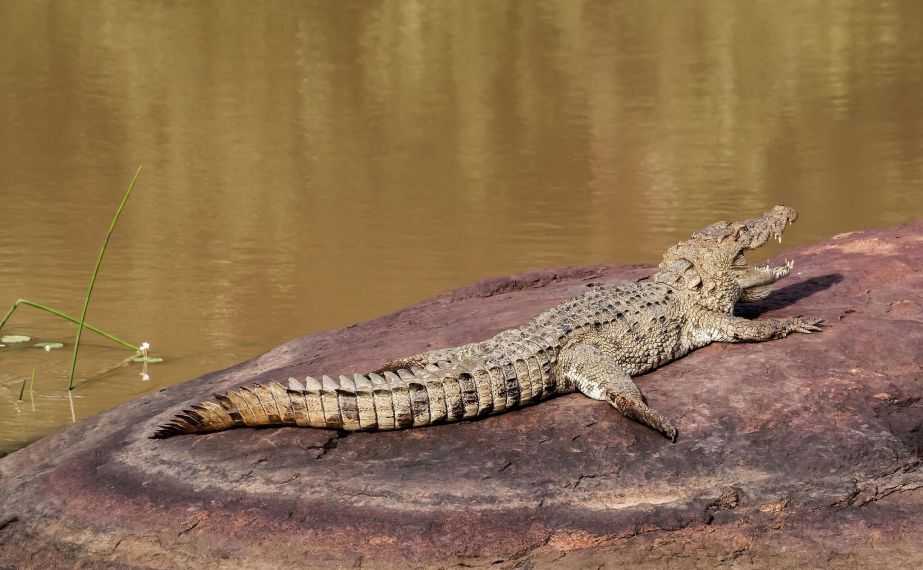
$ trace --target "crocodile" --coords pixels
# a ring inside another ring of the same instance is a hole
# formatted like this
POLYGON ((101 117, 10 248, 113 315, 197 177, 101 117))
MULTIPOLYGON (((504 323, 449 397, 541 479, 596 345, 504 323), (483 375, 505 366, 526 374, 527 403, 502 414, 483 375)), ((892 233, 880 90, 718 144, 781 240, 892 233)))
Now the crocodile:
POLYGON ((287 425, 353 431, 393 430, 468 420, 512 410, 577 391, 594 400, 604 401, 626 416, 676 441, 678 431, 671 421, 649 406, 632 378, 714 342, 756 342, 782 338, 792 333, 821 332, 823 320, 803 317, 748 319, 733 314, 736 303, 757 301, 769 295, 772 284, 791 273, 793 265, 749 267, 744 254, 775 238, 781 243, 784 230, 798 218, 795 209, 777 205, 760 216, 740 222, 716 222, 667 250, 655 274, 639 281, 601 285, 545 311, 521 327, 505 330, 486 340, 455 347, 434 350, 394 360, 366 374, 298 378, 240 387, 186 408, 156 430, 151 438, 165 438, 180 434, 213 432, 230 428, 287 425))

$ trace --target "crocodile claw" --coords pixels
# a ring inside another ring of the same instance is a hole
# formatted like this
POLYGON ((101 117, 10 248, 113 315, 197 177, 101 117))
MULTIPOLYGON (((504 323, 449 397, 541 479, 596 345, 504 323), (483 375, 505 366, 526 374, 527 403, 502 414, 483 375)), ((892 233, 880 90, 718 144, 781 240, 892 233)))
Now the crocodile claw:
POLYGON ((823 319, 795 317, 796 318, 791 319, 790 330, 792 332, 796 332, 808 334, 819 332, 823 330, 824 323, 823 319))

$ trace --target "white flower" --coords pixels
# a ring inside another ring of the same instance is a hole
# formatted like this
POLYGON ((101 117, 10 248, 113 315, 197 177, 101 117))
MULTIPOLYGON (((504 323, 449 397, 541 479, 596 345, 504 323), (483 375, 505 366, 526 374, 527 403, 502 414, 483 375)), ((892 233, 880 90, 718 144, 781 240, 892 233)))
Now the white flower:
POLYGON ((143 372, 139 375, 141 376, 141 380, 146 382, 150 380, 150 376, 148 373, 144 372, 143 372))

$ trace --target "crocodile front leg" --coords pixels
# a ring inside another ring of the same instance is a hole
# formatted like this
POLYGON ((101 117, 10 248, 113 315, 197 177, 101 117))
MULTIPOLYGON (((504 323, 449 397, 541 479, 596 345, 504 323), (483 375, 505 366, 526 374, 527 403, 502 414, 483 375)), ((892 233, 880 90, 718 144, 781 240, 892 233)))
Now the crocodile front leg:
POLYGON ((716 313, 709 313, 705 319, 709 322, 704 328, 712 331, 712 340, 723 342, 759 342, 782 338, 794 332, 809 334, 822 331, 823 319, 797 317, 785 318, 774 318, 753 320, 716 313))
POLYGON ((576 387, 578 391, 593 399, 607 401, 625 416, 654 429, 675 442, 677 435, 677 431, 666 418, 646 404, 640 390, 627 373, 618 366, 611 356, 597 346, 584 342, 578 342, 564 348, 559 356, 559 369, 567 381, 576 387))

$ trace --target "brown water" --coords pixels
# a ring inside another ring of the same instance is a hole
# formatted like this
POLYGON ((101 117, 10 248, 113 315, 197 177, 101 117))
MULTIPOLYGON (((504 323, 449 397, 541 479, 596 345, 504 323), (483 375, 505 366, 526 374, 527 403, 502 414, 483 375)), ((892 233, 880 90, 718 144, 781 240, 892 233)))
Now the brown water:
MULTIPOLYGON (((293 337, 370 318, 483 277, 548 266, 655 261, 663 248, 710 221, 751 215, 779 201, 800 208, 803 220, 788 233, 789 243, 805 243, 857 228, 895 224, 923 214, 923 2, 575 2, 275 2, 263 7, 223 2, 42 2, 0 1, 0 306, 26 296, 77 314, 96 253, 119 198, 138 163, 146 168, 110 245, 88 320, 134 341, 148 340, 166 362, 151 368, 152 380, 142 381, 137 365, 96 377, 127 354, 90 334, 82 353, 73 414, 82 419, 140 394, 245 360, 293 337)), ((72 409, 65 390, 73 328, 26 308, 4 330, 67 343, 65 350, 0 349, 0 454, 70 423, 72 409), (34 395, 17 404, 20 385, 35 367, 34 395)))

